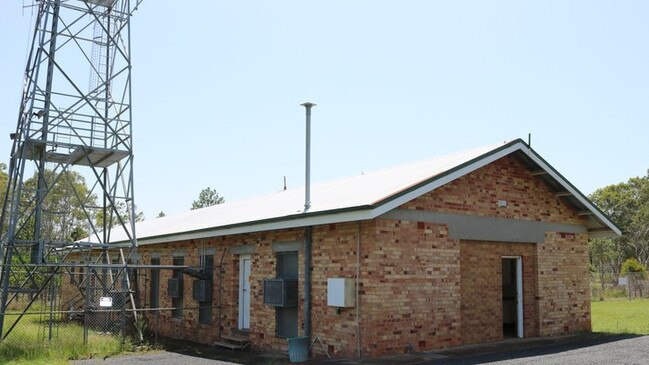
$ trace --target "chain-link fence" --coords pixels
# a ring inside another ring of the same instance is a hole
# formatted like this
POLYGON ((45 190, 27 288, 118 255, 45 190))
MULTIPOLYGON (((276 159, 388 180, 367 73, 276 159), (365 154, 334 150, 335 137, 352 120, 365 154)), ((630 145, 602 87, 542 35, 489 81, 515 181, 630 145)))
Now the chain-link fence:
POLYGON ((649 298, 649 278, 645 273, 639 272, 630 272, 621 277, 619 273, 609 272, 601 273, 597 272, 592 274, 591 279, 591 295, 594 300, 603 300, 607 298, 626 298, 630 299, 639 298, 649 298))
MULTIPOLYGON (((218 270, 214 270, 211 266, 192 267, 167 265, 100 265, 70 263, 48 268, 41 276, 49 278, 47 285, 23 285, 20 290, 10 289, 3 330, 4 344, 18 344, 24 347, 62 344, 66 346, 95 347, 119 346, 144 342, 155 344, 160 337, 176 335, 170 325, 199 327, 216 335, 216 329, 221 327, 215 318, 220 318, 219 303, 218 270)), ((187 338, 198 333, 191 328, 187 328, 187 338)), ((31 278, 38 280, 39 276, 31 274, 31 278)))
MULTIPOLYGON (((133 321, 133 313, 124 304, 128 303, 131 292, 125 282, 124 269, 116 270, 109 268, 84 267, 72 265, 68 266, 51 267, 39 274, 33 274, 28 278, 37 282, 40 277, 48 282, 44 285, 42 283, 24 284, 20 287, 8 287, 8 303, 5 315, 3 334, 4 342, 36 343, 44 341, 73 342, 81 345, 88 344, 91 339, 97 340, 101 337, 113 337, 122 342, 131 334, 127 324, 133 321)), ((40 270, 34 266, 33 271, 40 270)))

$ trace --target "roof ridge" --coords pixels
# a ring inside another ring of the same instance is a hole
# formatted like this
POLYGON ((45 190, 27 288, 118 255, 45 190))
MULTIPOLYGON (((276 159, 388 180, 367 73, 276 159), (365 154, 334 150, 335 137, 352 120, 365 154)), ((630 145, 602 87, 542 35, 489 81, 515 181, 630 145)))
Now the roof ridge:
MULTIPOLYGON (((399 168, 406 168, 414 165, 426 163, 436 160, 441 160, 453 156, 461 155, 483 150, 489 151, 516 141, 519 139, 513 139, 502 142, 495 143, 447 153, 409 162, 401 163, 361 172, 356 174, 339 177, 317 182, 312 185, 312 188, 320 186, 324 186, 363 176, 373 175, 399 168)), ((296 186, 288 189, 251 196, 206 207, 189 210, 154 219, 160 219, 187 216, 195 215, 199 212, 205 212, 213 210, 222 209, 225 207, 240 203, 272 197, 276 197, 280 194, 286 194, 304 191, 305 186, 296 186)))

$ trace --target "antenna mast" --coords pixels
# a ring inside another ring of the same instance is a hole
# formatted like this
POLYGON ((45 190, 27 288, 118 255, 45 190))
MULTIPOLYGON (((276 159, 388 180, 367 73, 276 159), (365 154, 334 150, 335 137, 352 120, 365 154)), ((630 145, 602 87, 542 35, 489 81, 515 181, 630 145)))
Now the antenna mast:
POLYGON ((76 266, 88 267, 87 280, 94 276, 103 280, 99 289, 79 284, 79 292, 87 303, 99 296, 116 295, 121 306, 131 305, 136 315, 127 266, 136 251, 132 134, 130 20, 139 3, 131 0, 41 0, 37 2, 36 23, 25 71, 24 85, 10 159, 8 187, 0 221, 0 284, 0 337, 5 339, 39 296, 55 285, 57 275, 73 273, 76 266), (21 293, 29 293, 32 299, 22 306, 11 326, 6 326, 7 309, 21 293), (74 228, 84 230, 89 239, 72 238, 74 228), (79 191, 73 187, 80 181, 86 181, 88 191, 79 191), (110 245, 111 239, 122 242, 121 246, 110 245), (70 211, 72 205, 79 207, 75 212, 70 211))

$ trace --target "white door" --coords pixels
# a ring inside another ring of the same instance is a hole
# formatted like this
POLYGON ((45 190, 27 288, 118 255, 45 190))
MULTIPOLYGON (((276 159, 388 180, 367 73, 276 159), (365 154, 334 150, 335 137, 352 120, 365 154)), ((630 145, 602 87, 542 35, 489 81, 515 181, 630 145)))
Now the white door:
POLYGON ((520 339, 524 337, 524 330, 523 323, 524 319, 523 312, 523 284, 522 261, 522 257, 518 256, 516 259, 516 280, 517 294, 516 292, 517 300, 517 335, 520 339))
POLYGON ((239 329, 246 330, 250 328, 250 284, 249 279, 252 261, 250 255, 241 255, 240 260, 239 296, 239 329))

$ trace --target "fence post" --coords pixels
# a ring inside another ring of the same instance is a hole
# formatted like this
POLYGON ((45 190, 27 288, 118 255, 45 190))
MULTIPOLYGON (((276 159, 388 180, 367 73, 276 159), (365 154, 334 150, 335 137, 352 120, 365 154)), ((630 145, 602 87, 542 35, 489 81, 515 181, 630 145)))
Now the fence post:
POLYGON ((121 302, 120 300, 121 308, 121 343, 124 344, 126 336, 126 301, 127 279, 127 268, 125 263, 122 274, 121 287, 122 285, 121 296, 121 302))
MULTIPOLYGON (((156 320, 156 327, 154 335, 155 337, 155 345, 159 344, 158 343, 159 329, 159 318, 160 314, 159 309, 160 308, 156 308, 155 312, 156 320)), ((157 306, 159 307, 159 305, 157 306)))
POLYGON ((632 273, 628 273, 627 276, 627 286, 628 300, 630 301, 632 298, 632 293, 631 295, 632 289, 632 284, 633 280, 632 273))
POLYGON ((50 306, 49 317, 48 337, 48 341, 52 341, 53 322, 54 300, 54 286, 51 282, 49 285, 49 308, 50 306))
POLYGON ((84 310, 84 330, 83 332, 84 336, 83 340, 85 345, 89 344, 88 343, 88 328, 89 322, 90 300, 90 289, 91 291, 90 285, 91 271, 88 263, 86 266, 86 279, 85 277, 86 283, 85 297, 84 310))

